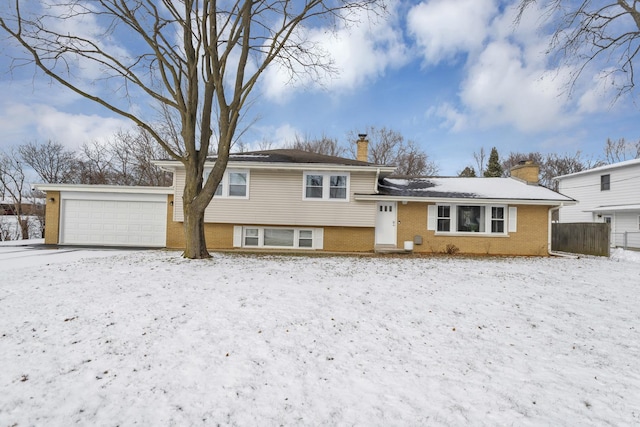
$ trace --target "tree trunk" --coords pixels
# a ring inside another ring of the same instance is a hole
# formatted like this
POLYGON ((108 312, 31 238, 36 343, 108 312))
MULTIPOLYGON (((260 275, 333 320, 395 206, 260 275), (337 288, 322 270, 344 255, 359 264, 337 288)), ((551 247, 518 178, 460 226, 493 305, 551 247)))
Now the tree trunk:
POLYGON ((184 200, 184 222, 185 244, 185 250, 183 256, 189 259, 201 259, 210 258, 210 253, 207 251, 204 230, 204 208, 199 208, 198 203, 187 202, 187 200, 184 200))
POLYGON ((20 227, 21 235, 22 239, 25 240, 29 239, 29 220, 27 217, 26 219, 19 216, 18 218, 18 222, 20 227))

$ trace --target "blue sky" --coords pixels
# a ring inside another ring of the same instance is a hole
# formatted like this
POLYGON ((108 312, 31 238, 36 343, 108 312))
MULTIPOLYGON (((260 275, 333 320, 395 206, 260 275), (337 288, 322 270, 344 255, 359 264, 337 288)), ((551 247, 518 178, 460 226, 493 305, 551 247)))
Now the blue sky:
MULTIPOLYGON (((262 141, 270 141, 274 148, 292 140, 296 134, 312 137, 327 135, 347 144, 347 134, 371 126, 392 128, 417 143, 439 167, 441 175, 455 175, 467 165, 474 165, 473 153, 483 147, 488 151, 494 145, 503 156, 514 151, 572 154, 579 150, 594 160, 601 157, 606 138, 636 141, 640 136, 639 108, 629 97, 612 104, 612 91, 597 78, 597 68, 586 70, 570 98, 566 91, 570 67, 552 62, 544 53, 549 43, 549 29, 540 28, 540 10, 529 9, 518 28, 514 26, 514 2, 494 0, 433 0, 418 2, 395 1, 390 1, 389 18, 351 28, 341 28, 335 36, 319 29, 312 35, 332 56, 340 74, 320 81, 300 81, 293 85, 284 84, 282 75, 274 67, 265 74, 256 92, 256 101, 247 117, 258 118, 243 138, 244 143, 255 146, 262 141)), ((130 123, 48 81, 28 67, 9 72, 10 56, 15 52, 5 44, 0 49, 0 148, 29 141, 53 139, 75 149, 85 142, 106 139, 118 130, 130 127, 130 123)))

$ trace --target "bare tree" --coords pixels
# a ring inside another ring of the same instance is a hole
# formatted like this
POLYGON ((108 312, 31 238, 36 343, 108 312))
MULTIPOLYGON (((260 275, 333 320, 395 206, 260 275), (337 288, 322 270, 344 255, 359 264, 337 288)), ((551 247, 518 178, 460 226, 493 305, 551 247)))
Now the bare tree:
POLYGON ((486 159, 486 155, 484 147, 481 147, 479 151, 473 153, 473 156, 477 166, 478 176, 483 176, 485 171, 486 163, 485 164, 486 159))
POLYGON ((50 183, 70 183, 74 182, 74 177, 78 163, 74 152, 66 149, 61 143, 49 140, 45 143, 39 143, 35 141, 27 143, 18 147, 18 151, 22 161, 32 168, 38 175, 43 182, 50 183))
POLYGON ((522 161, 532 161, 540 167, 540 171, 539 180, 540 184, 550 189, 557 190, 558 184, 554 179, 555 177, 582 171, 595 166, 588 159, 584 157, 579 150, 575 154, 571 155, 570 154, 560 155, 553 153, 545 155, 539 152, 522 153, 516 152, 511 152, 507 158, 502 163, 505 176, 510 176, 510 169, 518 164, 522 161))
MULTIPOLYGON (((397 166, 395 173, 399 175, 421 175, 432 176, 437 174, 439 168, 435 162, 431 161, 426 153, 418 147, 416 143, 410 140, 408 142, 400 132, 385 127, 379 128, 370 125, 364 131, 369 141, 368 159, 371 163, 397 166)), ((349 149, 351 156, 356 157, 356 142, 359 138, 356 136, 363 131, 350 131, 347 138, 353 142, 349 149)))
POLYGON ((510 169, 519 164, 523 161, 531 161, 536 164, 540 166, 541 168, 545 161, 545 159, 542 153, 538 152, 523 153, 517 152, 511 152, 506 158, 502 160, 501 164, 503 169, 503 176, 510 177, 510 169))
POLYGON ((112 165, 113 158, 113 154, 108 145, 97 141, 83 144, 79 158, 79 165, 78 172, 79 176, 78 181, 83 184, 115 184, 114 169, 112 165))
POLYGON ((24 169, 24 165, 21 161, 20 156, 17 150, 12 149, 7 152, 0 152, 0 186, 3 194, 8 195, 13 203, 13 209, 15 217, 19 227, 21 239, 29 239, 29 221, 25 214, 24 210, 25 204, 23 198, 25 194, 26 179, 24 169))
POLYGON ((621 138, 616 141, 614 141, 608 138, 605 144, 604 151, 604 158, 603 163, 609 164, 616 163, 627 160, 640 158, 640 140, 634 143, 628 143, 625 138, 621 138))
POLYGON ((143 128, 136 131, 120 131, 106 144, 105 148, 108 154, 102 157, 111 158, 108 165, 110 181, 115 184, 124 185, 163 186, 171 185, 172 180, 170 174, 160 169, 151 162, 163 157, 164 151, 150 135, 143 128))
POLYGON ((539 4, 546 13, 547 18, 553 19, 552 25, 555 29, 549 51, 558 55, 565 65, 576 66, 575 71, 572 75, 570 93, 579 78, 589 66, 593 65, 598 69, 601 80, 616 88, 618 96, 631 92, 635 86, 635 67, 640 49, 640 2, 633 0, 613 0, 603 1, 581 0, 577 1, 567 0, 520 0, 517 22, 521 19, 527 8, 534 4, 539 4))
POLYGON ((170 157, 182 163, 187 171, 183 195, 184 225, 186 245, 184 256, 188 258, 209 258, 204 235, 204 214, 227 166, 231 146, 239 132, 240 122, 258 80, 270 64, 276 64, 289 72, 292 79, 303 73, 313 76, 335 72, 329 56, 313 42, 309 28, 321 23, 332 29, 339 23, 355 23, 361 12, 378 10, 383 0, 311 0, 291 2, 281 0, 220 2, 213 0, 93 0, 39 1, 13 0, 0 10, 0 28, 20 45, 27 54, 26 60, 61 85, 119 115, 127 118, 146 131, 160 144, 170 157), (90 85, 80 78, 85 67, 101 73, 99 80, 115 90, 105 94, 98 85, 90 85), (217 159, 207 179, 203 184, 203 172, 211 144, 216 144, 217 159), (158 114, 136 113, 127 102, 135 99, 136 105, 151 104, 162 117, 158 124, 158 114), (167 139, 166 126, 169 120, 174 124, 174 139, 167 139))
POLYGON ((346 153, 346 148, 340 145, 337 139, 328 136, 324 134, 319 138, 314 138, 307 136, 303 137, 297 134, 296 134, 293 142, 286 144, 286 148, 296 149, 332 156, 343 157, 346 153))

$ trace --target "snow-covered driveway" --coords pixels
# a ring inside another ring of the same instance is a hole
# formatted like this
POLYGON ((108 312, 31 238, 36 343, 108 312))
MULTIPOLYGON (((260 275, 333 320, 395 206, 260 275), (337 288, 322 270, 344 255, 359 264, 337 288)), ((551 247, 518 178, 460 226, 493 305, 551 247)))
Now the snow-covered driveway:
POLYGON ((0 301, 0 426, 11 425, 405 425, 640 425, 640 263, 614 259, 309 257, 215 255, 212 260, 188 261, 171 251, 145 251, 45 265, 2 269, 0 301))

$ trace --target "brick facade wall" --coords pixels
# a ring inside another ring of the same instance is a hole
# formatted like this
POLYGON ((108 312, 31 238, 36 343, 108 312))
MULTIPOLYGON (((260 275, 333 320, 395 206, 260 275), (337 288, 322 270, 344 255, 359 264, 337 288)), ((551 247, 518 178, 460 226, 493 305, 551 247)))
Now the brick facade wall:
POLYGON ((454 245, 459 249, 459 253, 468 254, 497 255, 521 255, 544 256, 548 255, 547 249, 548 239, 548 206, 517 205, 517 232, 509 232, 507 236, 494 237, 485 235, 471 236, 437 236, 434 231, 427 230, 427 203, 409 203, 405 205, 398 203, 398 247, 403 247, 403 241, 413 241, 416 235, 422 236, 423 241, 422 245, 414 245, 414 252, 427 253, 445 253, 448 245, 454 245))
POLYGON ((47 191, 46 196, 45 223, 45 244, 58 244, 59 242, 60 207, 60 191, 47 191), (54 201, 50 201, 53 197, 54 201))

